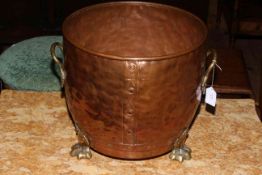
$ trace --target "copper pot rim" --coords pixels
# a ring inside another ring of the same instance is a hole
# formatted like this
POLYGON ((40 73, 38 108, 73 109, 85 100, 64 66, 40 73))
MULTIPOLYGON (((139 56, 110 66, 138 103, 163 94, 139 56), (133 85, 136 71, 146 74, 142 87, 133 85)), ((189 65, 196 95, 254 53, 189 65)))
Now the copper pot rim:
POLYGON ((193 14, 187 11, 177 7, 169 5, 158 3, 151 2, 135 1, 117 1, 115 2, 99 3, 97 4, 85 7, 78 10, 69 15, 64 21, 62 25, 63 40, 66 40, 65 39, 75 47, 79 49, 84 52, 101 57, 109 59, 127 61, 155 61, 159 60, 170 59, 184 55, 188 54, 197 50, 205 43, 207 37, 208 31, 206 26, 202 20, 193 14), (158 6, 164 8, 170 8, 181 12, 185 14, 186 15, 190 16, 199 22, 203 29, 203 36, 199 43, 189 49, 175 53, 166 55, 159 56, 141 57, 126 57, 108 54, 101 53, 98 51, 93 50, 82 47, 78 44, 65 35, 65 29, 67 25, 66 23, 73 17, 88 10, 105 6, 110 6, 115 5, 118 4, 143 4, 147 6, 158 6))

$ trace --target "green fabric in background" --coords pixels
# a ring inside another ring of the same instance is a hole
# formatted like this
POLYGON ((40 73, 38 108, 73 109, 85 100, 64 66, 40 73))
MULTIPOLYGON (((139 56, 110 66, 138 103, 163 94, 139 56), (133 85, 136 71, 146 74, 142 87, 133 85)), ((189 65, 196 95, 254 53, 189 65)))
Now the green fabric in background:
MULTIPOLYGON (((57 42, 62 42, 62 36, 41 36, 22 41, 13 45, 2 53, 0 56, 0 77, 6 85, 8 85, 11 89, 22 90, 47 91, 57 91, 61 90, 60 83, 60 74, 58 66, 54 62, 51 58, 50 53, 50 47, 52 43, 57 42)), ((61 58, 63 57, 61 51, 57 48, 57 55, 61 58)))

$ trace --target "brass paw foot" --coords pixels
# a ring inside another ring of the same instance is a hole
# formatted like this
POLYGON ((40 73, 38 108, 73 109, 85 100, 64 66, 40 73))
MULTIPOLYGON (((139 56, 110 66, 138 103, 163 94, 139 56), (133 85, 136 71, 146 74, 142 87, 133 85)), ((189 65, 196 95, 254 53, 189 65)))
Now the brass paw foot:
POLYGON ((185 145, 185 142, 188 136, 188 130, 189 132, 188 128, 185 128, 183 132, 181 134, 176 140, 174 144, 173 150, 171 152, 169 156, 170 159, 172 160, 176 160, 180 162, 183 162, 185 160, 190 160, 191 158, 191 152, 192 152, 190 148, 185 145))
POLYGON ((89 146, 88 146, 84 143, 78 143, 74 145, 73 145, 71 149, 70 155, 73 157, 77 157, 79 159, 91 159, 92 155, 91 151, 89 146))
POLYGON ((76 123, 74 123, 76 131, 76 135, 77 133, 79 143, 76 144, 71 147, 71 150, 70 155, 73 157, 77 157, 79 159, 91 159, 92 155, 90 147, 90 143, 89 140, 86 135, 84 135, 82 131, 80 129, 76 123))
POLYGON ((191 158, 191 152, 192 152, 190 148, 184 145, 185 146, 183 146, 180 148, 174 148, 170 154, 169 157, 172 160, 176 160, 180 162, 183 162, 185 160, 190 160, 191 158))

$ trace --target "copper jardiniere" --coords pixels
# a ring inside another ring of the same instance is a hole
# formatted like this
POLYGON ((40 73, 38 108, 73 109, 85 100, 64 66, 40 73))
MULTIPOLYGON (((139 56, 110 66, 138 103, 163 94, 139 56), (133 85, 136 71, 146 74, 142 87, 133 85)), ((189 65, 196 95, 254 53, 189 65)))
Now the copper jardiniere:
POLYGON ((207 34, 207 30, 203 22, 189 12, 173 7, 154 3, 138 2, 113 2, 86 7, 72 14, 63 23, 63 46, 58 43, 54 43, 51 48, 52 55, 56 62, 60 65, 68 108, 74 121, 77 132, 80 138, 81 142, 73 147, 72 155, 76 155, 80 158, 90 158, 91 154, 89 148, 90 147, 99 152, 109 156, 126 159, 143 159, 157 156, 165 153, 173 149, 170 158, 180 160, 189 159, 191 150, 184 145, 188 129, 200 104, 201 92, 206 80, 204 73, 206 50, 204 44, 207 34), (65 60, 63 65, 55 56, 56 45, 63 49, 65 60))

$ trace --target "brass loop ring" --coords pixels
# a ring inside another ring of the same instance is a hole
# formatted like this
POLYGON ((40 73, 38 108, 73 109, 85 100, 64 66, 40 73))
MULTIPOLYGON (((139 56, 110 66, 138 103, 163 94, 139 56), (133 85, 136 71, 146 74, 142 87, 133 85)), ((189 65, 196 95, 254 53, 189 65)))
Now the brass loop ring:
POLYGON ((56 62, 55 63, 59 65, 61 76, 61 85, 62 89, 64 87, 64 83, 66 78, 66 73, 64 67, 64 65, 56 55, 56 47, 58 47, 63 53, 63 45, 61 43, 57 42, 56 42, 52 44, 50 50, 51 55, 52 59, 56 62))

